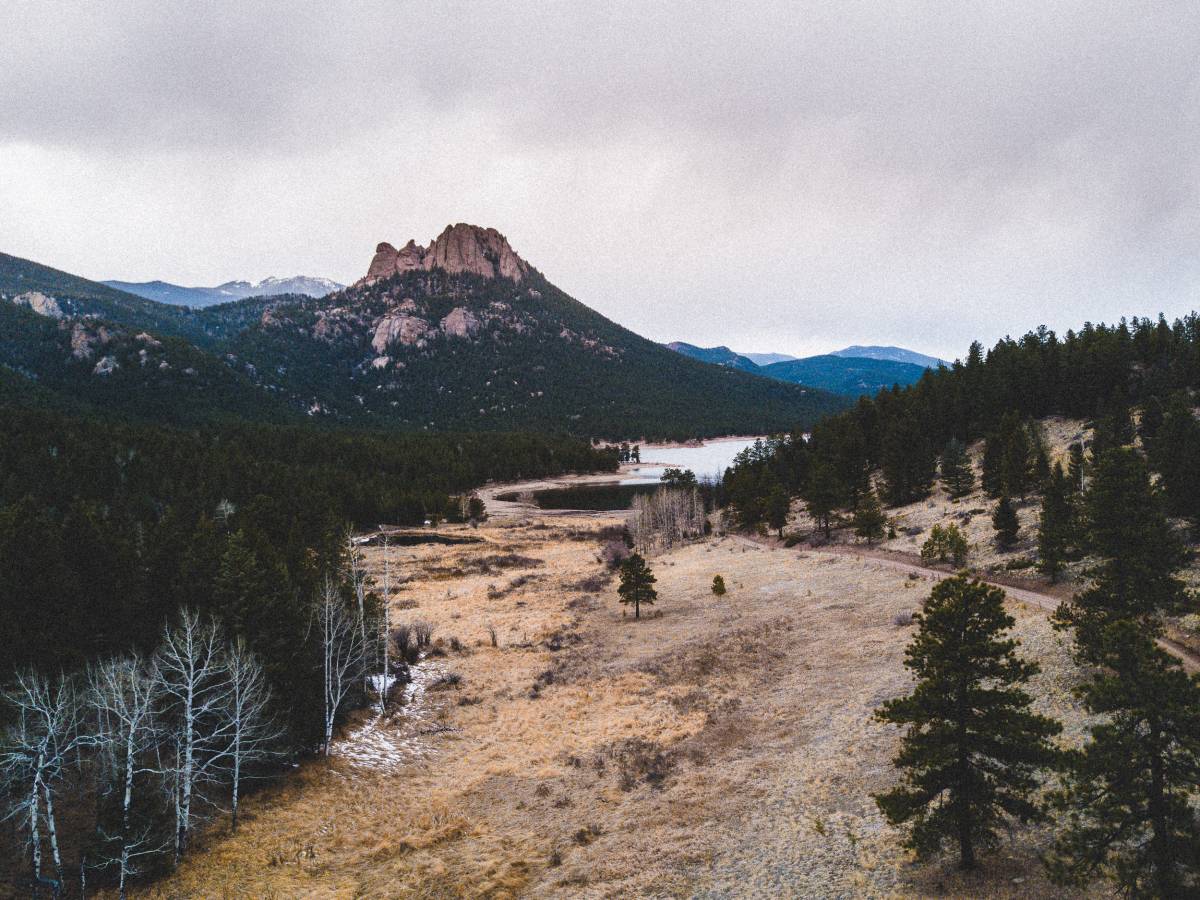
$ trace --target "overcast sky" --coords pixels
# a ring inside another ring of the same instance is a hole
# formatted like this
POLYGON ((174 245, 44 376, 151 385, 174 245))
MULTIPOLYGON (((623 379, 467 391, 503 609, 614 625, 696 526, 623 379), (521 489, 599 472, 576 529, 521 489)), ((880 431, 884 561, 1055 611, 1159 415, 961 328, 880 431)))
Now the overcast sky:
POLYGON ((976 336, 988 342, 1045 323, 1058 330, 1128 314, 1176 316, 1200 306, 1200 5, 1184 3, 779 3, 537 2, 299 3, 66 3, 8 1, 0 18, 0 249, 87 276, 209 285, 236 278, 312 273, 350 282, 364 274, 377 241, 428 243, 448 222, 467 221, 501 229, 519 253, 571 295, 650 338, 806 354, 858 343, 891 343, 953 358, 976 336))

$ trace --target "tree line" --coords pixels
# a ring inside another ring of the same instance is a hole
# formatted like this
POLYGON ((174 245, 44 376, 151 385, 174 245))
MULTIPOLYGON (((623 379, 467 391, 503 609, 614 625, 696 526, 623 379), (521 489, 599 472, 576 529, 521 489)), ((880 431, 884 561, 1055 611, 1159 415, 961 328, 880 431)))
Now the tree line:
POLYGON ((1055 414, 1095 421, 1092 455, 1141 437, 1153 467, 1161 474, 1171 512, 1200 520, 1200 489, 1191 474, 1200 462, 1200 427, 1191 413, 1188 392, 1200 384, 1200 318, 1193 314, 1169 324, 1163 317, 1086 326, 1061 337, 1042 327, 1017 340, 1006 338, 986 352, 976 341, 962 361, 927 372, 917 384, 861 399, 853 409, 821 420, 807 436, 798 429, 740 458, 727 475, 726 490, 735 513, 746 524, 765 522, 771 495, 801 496, 824 529, 838 510, 855 509, 863 493, 875 487, 886 506, 904 505, 927 497, 940 473, 953 497, 968 494, 974 486, 969 466, 964 463, 966 444, 984 438, 983 486, 994 498, 1014 498, 1042 489, 1052 472, 1033 420, 1055 414), (1130 412, 1141 410, 1136 426, 1130 412))

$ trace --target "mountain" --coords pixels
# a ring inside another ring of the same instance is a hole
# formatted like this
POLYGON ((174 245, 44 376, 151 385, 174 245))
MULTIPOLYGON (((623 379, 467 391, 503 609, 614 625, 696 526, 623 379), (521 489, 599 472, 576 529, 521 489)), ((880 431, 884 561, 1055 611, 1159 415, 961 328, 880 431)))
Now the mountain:
POLYGON ((837 355, 823 355, 771 364, 758 369, 762 375, 779 380, 816 386, 849 397, 871 396, 896 384, 905 387, 918 381, 926 371, 926 367, 905 362, 867 358, 844 357, 837 355))
POLYGON ((0 367, 72 401, 157 421, 191 422, 224 415, 254 420, 305 417, 328 424, 428 430, 525 430, 566 432, 600 438, 678 438, 773 432, 807 425, 848 405, 846 399, 810 387, 777 382, 688 358, 630 332, 560 291, 521 257, 498 231, 461 224, 450 226, 428 246, 379 244, 362 280, 321 298, 295 294, 255 297, 198 309, 163 304, 24 260, 0 255, 0 367))
POLYGON ((727 347, 703 348, 683 342, 676 341, 666 344, 669 349, 694 359, 712 364, 724 366, 750 372, 757 372, 758 366, 754 361, 731 350, 727 347))
POLYGON ((758 366, 764 366, 779 362, 784 362, 797 359, 797 357, 785 354, 777 353, 742 353, 741 356, 753 362, 758 366))
POLYGON ((856 345, 834 352, 830 355, 842 357, 864 358, 912 364, 927 368, 936 368, 940 365, 949 365, 943 360, 903 348, 891 346, 865 346, 856 345))
POLYGON ((341 289, 343 285, 326 278, 303 276, 296 276, 287 278, 270 277, 259 282, 232 281, 213 287, 186 287, 158 280, 146 282, 129 282, 110 280, 102 282, 106 286, 161 303, 200 308, 255 296, 273 296, 292 294, 320 297, 341 289))

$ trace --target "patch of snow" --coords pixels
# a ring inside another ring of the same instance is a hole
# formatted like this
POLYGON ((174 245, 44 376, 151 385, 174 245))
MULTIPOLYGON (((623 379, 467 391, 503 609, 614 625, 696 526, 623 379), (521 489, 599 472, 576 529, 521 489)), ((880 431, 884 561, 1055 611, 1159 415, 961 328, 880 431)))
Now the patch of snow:
MULTIPOLYGON (((375 712, 370 719, 354 729, 331 748, 331 756, 344 760, 353 767, 387 772, 394 771, 415 760, 427 758, 438 751, 430 737, 446 729, 434 719, 439 706, 428 695, 428 688, 448 671, 444 663, 424 660, 410 667, 411 681, 406 684, 399 704, 385 715, 375 712)), ((372 686, 377 690, 383 678, 382 674, 371 677, 372 686)), ((388 676, 389 688, 396 679, 388 676)))

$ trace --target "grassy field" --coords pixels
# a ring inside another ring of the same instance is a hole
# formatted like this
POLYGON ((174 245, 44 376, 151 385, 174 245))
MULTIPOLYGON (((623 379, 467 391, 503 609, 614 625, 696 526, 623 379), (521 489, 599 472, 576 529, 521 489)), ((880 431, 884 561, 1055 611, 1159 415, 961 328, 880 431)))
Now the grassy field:
MULTIPOLYGON (((484 544, 393 548, 393 560, 408 580, 391 598, 394 619, 432 622, 439 653, 424 664, 410 703, 384 720, 368 715, 348 728, 330 762, 311 762, 294 778, 253 798, 236 837, 215 828, 177 874, 151 889, 153 897, 466 897, 791 896, 795 897, 1068 896, 1046 885, 1035 856, 1050 838, 1045 831, 1018 831, 970 879, 956 874, 950 861, 914 865, 868 795, 890 784, 898 732, 871 720, 872 709, 908 688, 902 652, 913 630, 893 620, 920 605, 931 584, 867 559, 770 547, 734 537, 714 538, 653 559, 660 599, 648 619, 625 617, 598 553, 614 517, 538 514, 511 504, 477 532, 484 544), (718 599, 709 590, 715 574, 723 574, 730 593, 718 599)), ((1063 638, 1051 630, 1043 611, 1012 604, 1024 650, 1044 666, 1033 688, 1040 708, 1065 719, 1067 742, 1081 740, 1083 720, 1069 693, 1075 676, 1063 638)), ((369 559, 378 572, 382 552, 374 548, 369 559)))

